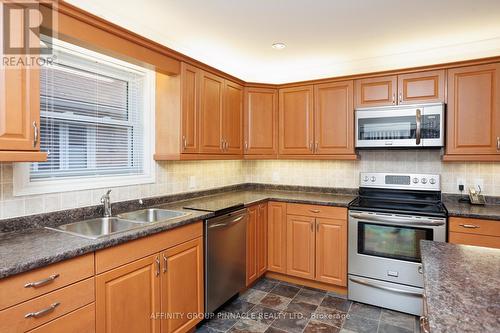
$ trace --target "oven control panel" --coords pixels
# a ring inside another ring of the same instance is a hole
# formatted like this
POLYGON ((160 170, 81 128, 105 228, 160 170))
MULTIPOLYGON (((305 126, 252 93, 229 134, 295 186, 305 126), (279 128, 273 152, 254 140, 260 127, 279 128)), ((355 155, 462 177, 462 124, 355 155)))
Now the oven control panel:
POLYGON ((418 190, 437 191, 441 191, 440 180, 440 175, 434 174, 414 174, 392 173, 368 173, 362 172, 360 175, 360 187, 382 188, 395 189, 418 190))

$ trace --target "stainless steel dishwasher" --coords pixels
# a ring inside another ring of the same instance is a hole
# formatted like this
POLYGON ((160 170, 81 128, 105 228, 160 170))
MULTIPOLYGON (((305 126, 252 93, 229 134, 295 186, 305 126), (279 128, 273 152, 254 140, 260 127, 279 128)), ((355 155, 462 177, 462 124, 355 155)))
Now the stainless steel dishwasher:
POLYGON ((209 313, 213 312, 232 297, 245 288, 246 278, 246 226, 248 217, 247 213, 247 209, 242 209, 205 220, 205 312, 209 313))

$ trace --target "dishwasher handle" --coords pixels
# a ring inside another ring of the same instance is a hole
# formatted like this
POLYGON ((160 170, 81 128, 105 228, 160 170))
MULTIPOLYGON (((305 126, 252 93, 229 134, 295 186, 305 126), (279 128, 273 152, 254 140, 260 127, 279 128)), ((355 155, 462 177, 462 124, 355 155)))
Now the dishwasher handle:
POLYGON ((208 226, 208 229, 217 228, 221 228, 231 226, 243 220, 246 216, 247 215, 241 215, 229 221, 218 223, 211 225, 208 226))

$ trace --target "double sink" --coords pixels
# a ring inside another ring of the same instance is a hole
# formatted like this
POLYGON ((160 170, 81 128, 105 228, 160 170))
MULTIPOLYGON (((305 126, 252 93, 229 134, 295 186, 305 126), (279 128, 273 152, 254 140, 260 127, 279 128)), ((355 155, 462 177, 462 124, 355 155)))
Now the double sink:
POLYGON ((188 212, 153 208, 116 215, 116 217, 104 217, 81 221, 63 225, 54 228, 46 227, 49 229, 78 236, 91 239, 96 239, 122 232, 128 231, 157 223, 164 222, 192 214, 188 212))

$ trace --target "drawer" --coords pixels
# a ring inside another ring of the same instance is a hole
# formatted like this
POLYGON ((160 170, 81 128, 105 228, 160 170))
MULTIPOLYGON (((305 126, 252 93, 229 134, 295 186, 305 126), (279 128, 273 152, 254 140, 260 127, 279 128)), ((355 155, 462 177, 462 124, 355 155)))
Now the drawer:
POLYGON ((347 209, 342 207, 322 206, 318 205, 298 204, 287 204, 287 214, 307 216, 314 217, 319 217, 336 219, 340 219, 347 220, 347 209))
POLYGON ((459 244, 479 246, 495 248, 500 248, 500 237, 474 234, 458 232, 449 232, 449 243, 459 244))
POLYGON ((150 236, 139 239, 119 245, 95 252, 96 275, 147 256, 164 250, 168 248, 193 239, 198 237, 202 237, 203 231, 202 222, 195 223, 180 227, 150 236))
POLYGON ((56 332, 73 333, 95 333, 95 302, 85 306, 47 323, 34 329, 29 331, 28 333, 52 333, 56 332))
POLYGON ((90 253, 85 255, 46 266, 35 270, 10 277, 0 280, 0 310, 28 300, 92 276, 94 275, 94 254, 90 253))
POLYGON ((458 218, 452 217, 449 221, 449 230, 452 232, 458 232, 462 233, 483 235, 500 237, 500 221, 487 220, 470 218, 458 218))
POLYGON ((0 311, 0 332, 4 333, 17 332, 25 332, 44 324, 75 310, 83 306, 91 303, 95 301, 94 284, 94 279, 93 277, 55 291, 6 309, 0 311), (27 317, 28 314, 32 314, 31 316, 27 317), (44 314, 43 310, 46 310, 44 314))

